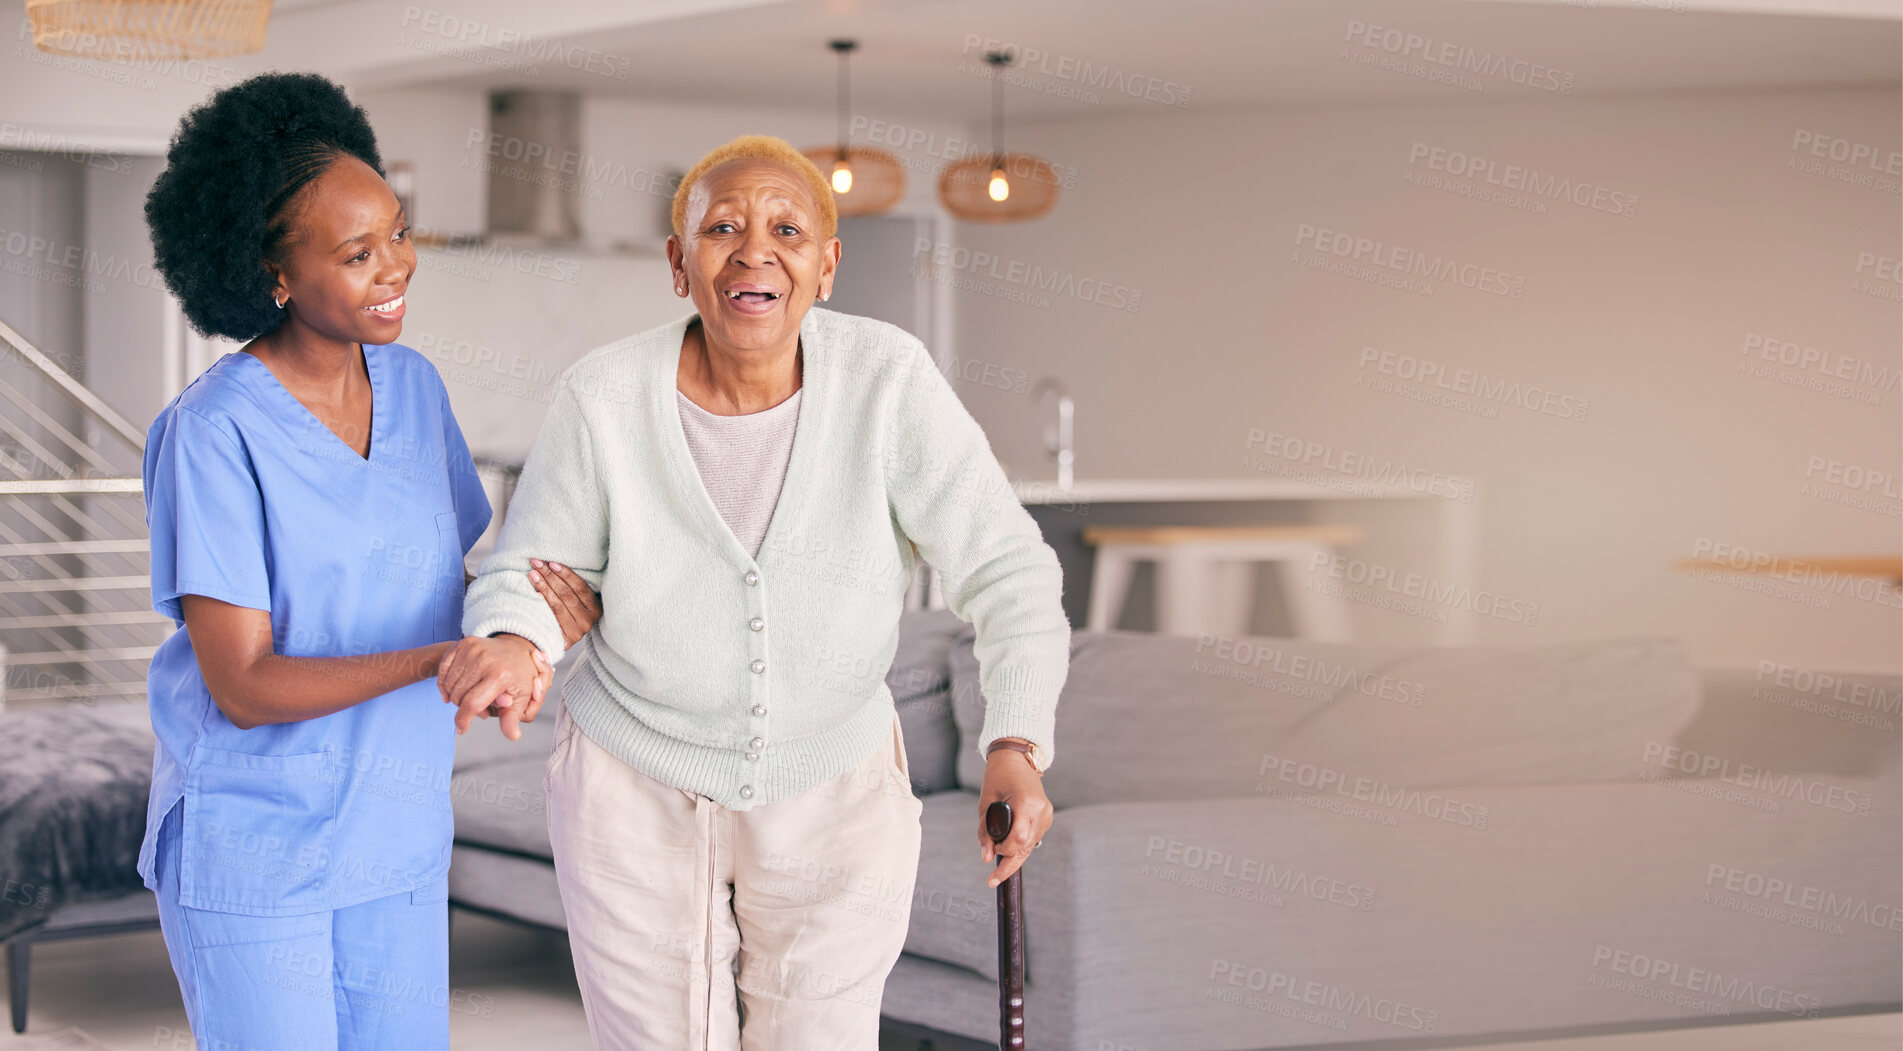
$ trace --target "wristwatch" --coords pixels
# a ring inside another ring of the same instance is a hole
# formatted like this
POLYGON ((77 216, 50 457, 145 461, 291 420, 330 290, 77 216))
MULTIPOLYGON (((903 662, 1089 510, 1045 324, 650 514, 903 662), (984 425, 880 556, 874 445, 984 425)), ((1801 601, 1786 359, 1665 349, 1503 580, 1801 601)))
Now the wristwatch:
POLYGON ((1016 751, 1024 754, 1037 772, 1043 773, 1048 765, 1048 756, 1043 748, 1033 743, 1007 739, 993 740, 986 750, 987 760, 992 753, 1002 749, 1016 751))

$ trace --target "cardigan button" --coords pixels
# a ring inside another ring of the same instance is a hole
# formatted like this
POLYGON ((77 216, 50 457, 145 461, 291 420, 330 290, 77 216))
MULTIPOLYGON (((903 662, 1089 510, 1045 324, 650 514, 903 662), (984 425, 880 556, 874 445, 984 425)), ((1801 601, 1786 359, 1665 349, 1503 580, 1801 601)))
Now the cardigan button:
POLYGON ((759 752, 749 752, 745 753, 745 758, 750 761, 758 760, 759 756, 759 752))
POLYGON ((760 704, 756 704, 752 707, 751 711, 754 716, 764 716, 767 714, 767 710, 765 706, 760 704))
POLYGON ((764 620, 759 617, 754 617, 749 620, 748 625, 751 630, 757 632, 763 630, 764 626, 764 620))
POLYGON ((754 791, 750 785, 742 785, 739 790, 739 794, 742 798, 749 799, 753 797, 754 791))
POLYGON ((766 666, 764 661, 760 659, 754 659, 750 665, 751 671, 756 674, 763 673, 766 666))
POLYGON ((759 581, 759 576, 757 572, 750 570, 744 576, 744 582, 749 586, 756 586, 759 581))
POLYGON ((755 737, 749 741, 749 749, 758 750, 763 748, 765 743, 763 739, 759 737, 755 737))

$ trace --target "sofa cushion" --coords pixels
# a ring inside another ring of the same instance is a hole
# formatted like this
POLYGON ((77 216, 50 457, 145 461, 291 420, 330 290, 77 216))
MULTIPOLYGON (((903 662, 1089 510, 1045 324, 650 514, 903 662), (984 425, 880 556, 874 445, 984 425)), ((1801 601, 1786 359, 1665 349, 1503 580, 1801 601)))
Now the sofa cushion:
POLYGON ((898 643, 892 663, 885 679, 895 701, 902 704, 909 700, 946 691, 950 689, 950 658, 952 649, 970 626, 948 610, 905 611, 900 618, 898 643))
POLYGON ((914 792, 921 795, 957 788, 954 764, 960 742, 950 699, 950 652, 958 635, 968 626, 947 610, 906 612, 901 617, 898 647, 885 679, 894 699, 901 724, 914 792))
MULTIPOLYGON (((1396 647, 1260 638, 1177 637, 1117 632, 1073 634, 1070 673, 1058 707, 1054 765, 1044 780, 1054 805, 1252 795, 1270 789, 1328 789, 1331 782, 1365 780, 1403 786, 1623 779, 1642 775, 1647 741, 1672 742, 1696 712, 1700 687, 1676 643, 1660 639, 1615 640, 1540 647, 1396 647)), ((984 717, 969 629, 952 652, 954 714, 964 741, 976 740, 984 717)), ((962 748, 957 758, 960 784, 975 788, 982 780, 982 759, 962 748)))
POLYGON ((1894 674, 1825 672, 1767 662, 1755 669, 1702 670, 1703 701, 1697 716, 1676 741, 1682 750, 1771 771, 1789 771, 1857 777, 1894 773, 1899 765, 1898 726, 1903 717, 1903 679, 1894 674))
POLYGON ((921 852, 904 952, 975 971, 995 981, 997 973, 997 938, 995 922, 995 890, 984 885, 989 867, 980 859, 977 840, 978 795, 974 792, 950 791, 922 797, 921 852))
POLYGON ((1384 665, 1383 672, 1408 685, 1420 703, 1395 703, 1362 691, 1342 691, 1286 742, 1265 744, 1264 778, 1286 787, 1301 787, 1309 766, 1330 766, 1342 779, 1363 778, 1405 787, 1626 780, 1647 775, 1649 753, 1672 743, 1696 715, 1701 686, 1676 640, 1632 638, 1534 646, 1433 647, 1407 651, 1384 665))
MULTIPOLYGON (((1200 644, 1196 638, 1113 631, 1072 633, 1069 674, 1057 709, 1053 765, 1045 777, 1045 790, 1056 807, 1098 802, 1249 795, 1266 742, 1285 741, 1304 722, 1325 708, 1328 689, 1307 676, 1335 673, 1345 662, 1365 656, 1361 647, 1276 640, 1242 640, 1246 663, 1236 665, 1233 645, 1200 644)), ((966 630, 952 653, 954 711, 963 743, 977 741, 984 713, 971 630, 966 630)), ((957 755, 959 784, 975 790, 982 784, 983 760, 974 747, 961 747, 957 755)))
POLYGON ((941 692, 899 703, 897 707, 914 793, 921 796, 958 788, 955 765, 960 736, 951 717, 950 691, 941 692))
POLYGON ((451 789, 456 841, 543 858, 553 858, 546 821, 544 779, 547 755, 534 754, 458 769, 451 778, 451 789))
POLYGON ((566 921, 554 867, 546 861, 459 843, 452 848, 449 876, 449 893, 452 903, 484 910, 542 926, 566 930, 566 921))

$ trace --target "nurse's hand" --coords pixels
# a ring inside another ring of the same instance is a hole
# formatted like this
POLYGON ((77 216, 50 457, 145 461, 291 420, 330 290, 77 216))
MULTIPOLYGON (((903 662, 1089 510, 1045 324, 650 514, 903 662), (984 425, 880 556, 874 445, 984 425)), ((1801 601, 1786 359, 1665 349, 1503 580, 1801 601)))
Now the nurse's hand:
POLYGON ((520 738, 519 721, 532 721, 553 672, 543 654, 527 639, 504 633, 493 638, 465 637, 443 661, 438 674, 439 688, 446 702, 458 705, 456 724, 458 734, 465 733, 474 719, 486 716, 493 704, 499 715, 503 735, 512 741, 520 738))
POLYGON ((564 565, 532 558, 529 579, 533 587, 545 600, 556 617, 564 636, 564 647, 572 647, 594 627, 602 612, 599 596, 578 574, 564 565))

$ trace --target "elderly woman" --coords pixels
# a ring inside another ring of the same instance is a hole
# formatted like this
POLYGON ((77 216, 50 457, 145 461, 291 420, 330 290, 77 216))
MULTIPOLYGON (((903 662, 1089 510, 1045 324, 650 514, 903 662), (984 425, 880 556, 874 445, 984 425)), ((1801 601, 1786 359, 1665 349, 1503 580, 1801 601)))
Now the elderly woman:
POLYGON ((1051 823, 1041 783, 1069 649, 1057 559, 1013 494, 981 431, 916 339, 886 323, 812 308, 829 295, 841 257, 832 195, 820 171, 782 140, 749 135, 716 149, 685 174, 674 201, 668 250, 676 294, 693 300, 695 314, 593 351, 566 373, 524 470, 497 548, 468 594, 463 642, 441 684, 466 720, 533 675, 532 653, 562 649, 558 622, 530 583, 531 552, 566 564, 602 591, 603 615, 570 674, 546 778, 552 846, 588 1020, 598 1048, 875 1048, 882 984, 902 949, 918 859, 921 803, 912 792, 894 703, 884 683, 917 555, 939 570, 950 608, 975 624, 987 714, 976 747, 988 758, 973 830, 986 861, 996 861, 980 815, 992 800, 1007 800, 1019 818, 990 882, 1014 872, 1051 823))

